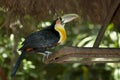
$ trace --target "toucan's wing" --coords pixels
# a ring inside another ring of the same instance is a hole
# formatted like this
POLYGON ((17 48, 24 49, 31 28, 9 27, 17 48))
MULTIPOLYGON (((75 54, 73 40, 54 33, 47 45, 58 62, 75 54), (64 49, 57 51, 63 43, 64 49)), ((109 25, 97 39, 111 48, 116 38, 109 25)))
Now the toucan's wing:
POLYGON ((44 29, 44 30, 33 33, 29 36, 27 37, 23 43, 23 47, 20 49, 23 50, 27 48, 48 48, 53 46, 58 42, 59 38, 59 34, 56 32, 58 34, 56 34, 48 29, 44 29))

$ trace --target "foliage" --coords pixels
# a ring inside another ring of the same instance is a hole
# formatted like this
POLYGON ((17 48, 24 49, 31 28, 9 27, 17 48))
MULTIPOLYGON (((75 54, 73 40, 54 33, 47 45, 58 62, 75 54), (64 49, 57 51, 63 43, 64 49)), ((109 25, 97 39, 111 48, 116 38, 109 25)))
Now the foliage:
MULTIPOLYGON (((106 63, 108 64, 101 64, 85 65, 80 63, 64 64, 51 64, 47 65, 43 64, 42 60, 42 56, 38 54, 27 54, 23 60, 23 61, 20 66, 16 75, 15 80, 119 80, 120 78, 119 74, 120 68, 120 64, 106 63)), ((5 18, 6 14, 2 9, 0 12, 0 68, 5 71, 5 76, 8 80, 12 80, 10 76, 13 65, 15 63, 17 58, 20 53, 21 52, 17 50, 19 49, 24 38, 24 36, 25 36, 31 33, 31 32, 39 30, 46 26, 50 25, 51 22, 47 21, 49 20, 43 21, 35 20, 35 18, 29 15, 26 15, 23 22, 20 19, 18 15, 17 18, 11 22, 10 23, 9 28, 3 25, 5 21, 5 18), (9 30, 9 34, 7 34, 7 30, 9 30)), ((83 23, 82 24, 80 19, 79 19, 67 24, 66 23, 66 27, 68 38, 65 44, 64 45, 68 46, 87 47, 92 47, 98 32, 100 28, 100 25, 95 25, 90 22, 83 23)), ((111 23, 108 28, 102 41, 100 46, 103 47, 111 47, 115 48, 120 47, 120 35, 114 27, 115 25, 112 23, 111 23)), ((62 47, 62 46, 52 49, 54 51, 62 47)), ((1 79, 1 74, 0 77, 1 79)))

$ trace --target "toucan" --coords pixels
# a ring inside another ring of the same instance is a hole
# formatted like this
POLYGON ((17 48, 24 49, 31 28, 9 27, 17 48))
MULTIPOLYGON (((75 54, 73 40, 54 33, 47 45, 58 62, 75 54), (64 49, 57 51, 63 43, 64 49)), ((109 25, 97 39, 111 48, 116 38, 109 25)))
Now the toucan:
POLYGON ((53 21, 51 25, 39 31, 32 33, 28 36, 27 36, 22 44, 22 46, 19 50, 22 52, 17 61, 14 67, 13 68, 11 75, 12 77, 15 76, 17 70, 22 60, 26 53, 35 52, 35 53, 39 52, 43 53, 44 56, 48 56, 47 52, 46 51, 51 48, 59 45, 64 44, 64 41, 65 43, 67 37, 66 35, 66 31, 64 27, 65 25, 65 23, 69 22, 77 18, 79 16, 76 14, 67 14, 65 15, 61 16, 63 17, 59 17, 53 21))

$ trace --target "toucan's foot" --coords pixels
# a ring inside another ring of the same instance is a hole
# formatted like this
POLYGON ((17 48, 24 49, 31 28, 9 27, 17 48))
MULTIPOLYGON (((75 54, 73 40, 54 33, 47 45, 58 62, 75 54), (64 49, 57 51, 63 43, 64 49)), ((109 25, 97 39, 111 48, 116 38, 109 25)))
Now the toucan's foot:
POLYGON ((47 59, 51 53, 52 54, 53 53, 49 51, 45 51, 46 55, 47 59))
POLYGON ((53 53, 49 51, 45 51, 44 55, 45 54, 43 57, 42 61, 44 62, 45 58, 47 58, 48 60, 49 55, 53 53))

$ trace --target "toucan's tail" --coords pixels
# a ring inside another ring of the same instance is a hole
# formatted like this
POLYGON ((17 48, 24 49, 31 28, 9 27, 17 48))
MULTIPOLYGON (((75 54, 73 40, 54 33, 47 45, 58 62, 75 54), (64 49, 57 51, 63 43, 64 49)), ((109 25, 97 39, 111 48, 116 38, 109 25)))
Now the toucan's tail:
POLYGON ((22 60, 25 55, 26 52, 24 50, 21 55, 19 57, 12 71, 11 76, 11 77, 15 76, 15 75, 20 64, 22 60))

